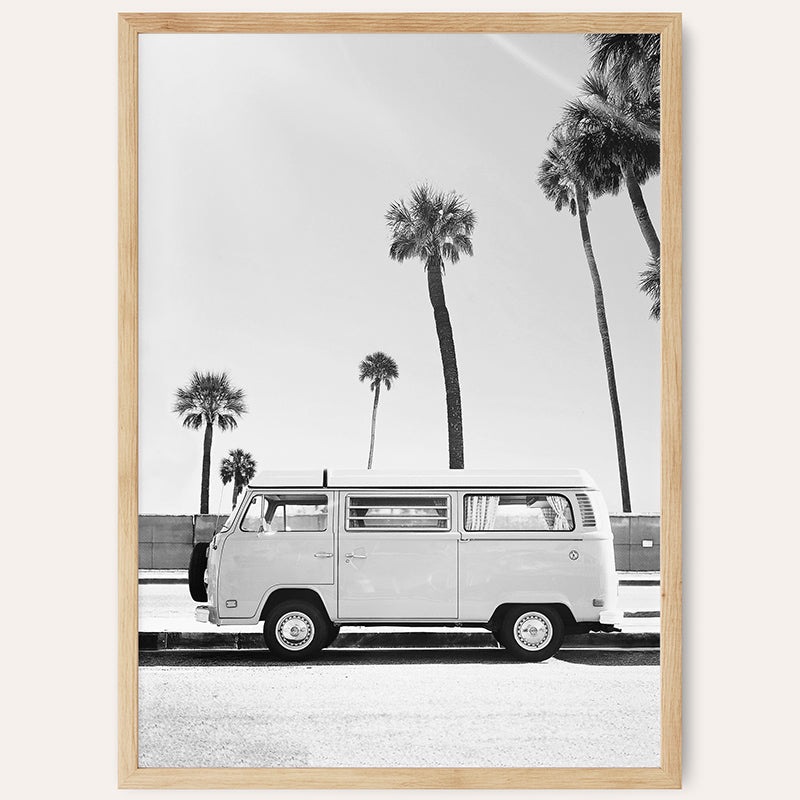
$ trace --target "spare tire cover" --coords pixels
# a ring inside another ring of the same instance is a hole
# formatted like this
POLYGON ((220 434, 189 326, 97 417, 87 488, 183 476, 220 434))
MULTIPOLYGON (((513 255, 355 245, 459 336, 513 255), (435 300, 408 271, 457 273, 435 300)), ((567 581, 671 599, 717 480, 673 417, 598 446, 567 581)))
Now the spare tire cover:
POLYGON ((208 600, 207 589, 205 582, 205 573, 207 565, 207 557, 208 543, 197 543, 193 549, 190 558, 188 573, 189 588, 192 599, 199 602, 204 602, 208 600))

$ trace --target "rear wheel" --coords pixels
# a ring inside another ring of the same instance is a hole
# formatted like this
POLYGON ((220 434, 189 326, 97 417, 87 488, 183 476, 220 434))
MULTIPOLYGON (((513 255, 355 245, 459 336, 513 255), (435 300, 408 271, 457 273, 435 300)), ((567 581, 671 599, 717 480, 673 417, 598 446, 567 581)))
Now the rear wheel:
POLYGON ((557 609, 550 606, 513 607, 505 614, 498 633, 498 640, 516 657, 524 661, 539 662, 552 657, 559 649, 563 642, 565 630, 563 620, 557 609))
POLYGON ((193 600, 200 602, 204 602, 208 600, 207 587, 205 577, 207 566, 207 557, 208 543, 198 543, 194 547, 191 553, 188 571, 188 579, 190 594, 193 600))
POLYGON ((293 601, 289 600, 278 604, 267 615, 264 625, 264 638, 267 646, 273 655, 280 660, 293 661, 307 660, 316 656, 327 643, 331 636, 331 625, 325 614, 315 605, 306 601, 293 601))

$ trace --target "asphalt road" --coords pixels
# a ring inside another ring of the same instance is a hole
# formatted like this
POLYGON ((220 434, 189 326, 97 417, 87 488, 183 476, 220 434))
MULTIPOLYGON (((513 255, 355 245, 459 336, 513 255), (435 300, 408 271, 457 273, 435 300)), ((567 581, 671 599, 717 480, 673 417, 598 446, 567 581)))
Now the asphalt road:
POLYGON ((513 662, 503 650, 327 650, 312 664, 282 664, 260 651, 142 653, 139 672, 139 758, 141 767, 522 767, 657 766, 659 762, 659 652, 565 651, 541 665, 513 662))

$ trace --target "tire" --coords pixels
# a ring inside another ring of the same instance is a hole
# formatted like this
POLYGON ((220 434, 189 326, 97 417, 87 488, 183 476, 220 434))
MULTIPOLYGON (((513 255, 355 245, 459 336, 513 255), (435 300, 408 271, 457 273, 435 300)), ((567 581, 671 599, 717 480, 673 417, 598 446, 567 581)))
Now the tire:
POLYGON ((192 599, 198 602, 204 602, 208 600, 207 587, 205 580, 205 574, 207 566, 207 557, 208 543, 198 543, 194 547, 191 553, 188 571, 188 577, 189 589, 192 599))
POLYGON ((332 626, 326 615, 314 604, 303 600, 294 601, 290 600, 279 603, 268 614, 264 623, 264 637, 266 645, 275 658, 285 661, 302 661, 312 659, 326 646, 332 635, 331 630, 332 626))
POLYGON ((542 605, 540 606, 517 606, 508 610, 504 617, 498 633, 498 640, 512 655, 521 660, 532 662, 541 662, 553 656, 560 648, 564 638, 565 630, 564 622, 558 610, 551 606, 542 605))

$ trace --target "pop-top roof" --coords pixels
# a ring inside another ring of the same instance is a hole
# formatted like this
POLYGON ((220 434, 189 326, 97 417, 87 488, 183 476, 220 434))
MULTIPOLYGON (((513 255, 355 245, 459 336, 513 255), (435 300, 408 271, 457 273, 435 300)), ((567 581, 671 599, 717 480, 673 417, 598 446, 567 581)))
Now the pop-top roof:
POLYGON ((590 475, 584 470, 571 468, 511 470, 344 470, 332 469, 273 471, 261 471, 250 483, 250 487, 275 489, 284 488, 469 488, 483 487, 512 488, 577 488, 594 489, 596 485, 590 475))

